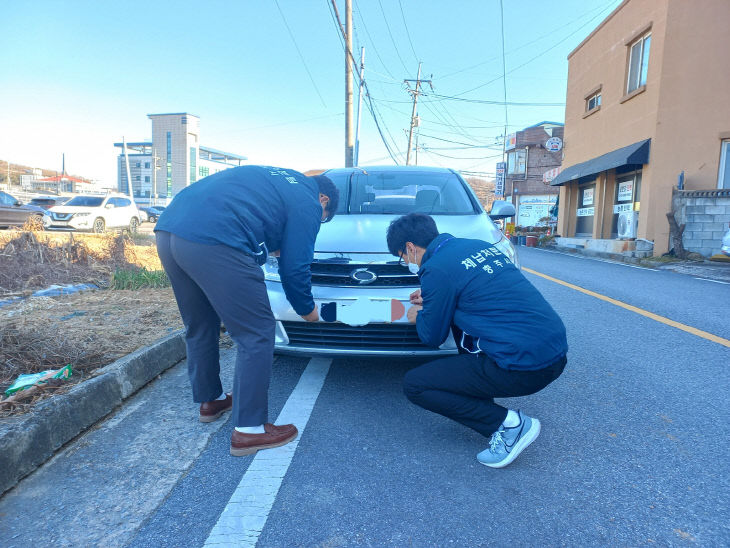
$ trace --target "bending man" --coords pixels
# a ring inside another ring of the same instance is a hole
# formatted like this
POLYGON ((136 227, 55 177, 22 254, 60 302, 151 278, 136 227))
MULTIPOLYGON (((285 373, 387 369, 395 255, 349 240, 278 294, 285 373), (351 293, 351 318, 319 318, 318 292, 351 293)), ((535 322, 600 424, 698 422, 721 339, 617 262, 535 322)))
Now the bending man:
POLYGON ((235 456, 248 455, 258 450, 284 445, 297 437, 295 425, 274 426, 268 423, 268 394, 273 358, 275 326, 261 267, 270 251, 280 251, 279 270, 285 294, 296 313, 312 323, 320 318, 311 293, 311 271, 315 240, 322 222, 330 220, 337 210, 339 191, 326 176, 307 177, 295 171, 263 166, 242 166, 211 175, 182 190, 160 216, 155 228, 159 256, 171 283, 186 330, 187 361, 194 401, 201 404, 199 417, 202 422, 211 422, 233 407, 235 426, 231 439, 230 453, 235 456), (219 374, 219 339, 221 319, 238 347, 232 395, 223 392, 219 374))

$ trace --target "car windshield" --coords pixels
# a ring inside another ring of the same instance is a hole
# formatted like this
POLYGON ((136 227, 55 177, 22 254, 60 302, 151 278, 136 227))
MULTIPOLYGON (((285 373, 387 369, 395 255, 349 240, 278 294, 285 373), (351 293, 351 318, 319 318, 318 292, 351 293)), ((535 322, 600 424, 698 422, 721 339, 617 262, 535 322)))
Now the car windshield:
POLYGON ((451 172, 425 172, 421 171, 399 172, 353 172, 350 180, 350 173, 333 171, 325 174, 333 181, 340 191, 340 201, 337 214, 404 214, 416 212, 438 215, 461 215, 478 213, 460 178, 451 172))
POLYGON ((103 197, 85 196, 77 196, 72 199, 64 204, 68 206, 95 207, 100 207, 104 199, 103 197))

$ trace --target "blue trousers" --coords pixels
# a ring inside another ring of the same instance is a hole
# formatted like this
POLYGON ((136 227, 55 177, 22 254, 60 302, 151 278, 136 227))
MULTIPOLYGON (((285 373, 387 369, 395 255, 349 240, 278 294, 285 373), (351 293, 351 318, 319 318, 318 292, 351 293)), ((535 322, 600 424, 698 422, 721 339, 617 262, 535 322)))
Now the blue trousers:
POLYGON ((233 389, 233 418, 237 427, 256 426, 268 422, 268 392, 273 360, 275 323, 261 269, 251 257, 235 249, 222 245, 208 245, 192 242, 160 230, 156 233, 158 254, 170 281, 186 331, 186 339, 188 370, 194 401, 200 403, 216 399, 223 392, 220 379, 219 346, 221 319, 237 347, 233 389))
POLYGON ((560 376, 568 360, 564 357, 548 367, 532 371, 516 371, 502 368, 484 354, 461 354, 433 361, 408 371, 404 378, 404 391, 409 400, 419 406, 456 421, 488 437, 492 435, 506 418, 507 409, 496 404, 494 398, 526 396, 538 392, 560 376))

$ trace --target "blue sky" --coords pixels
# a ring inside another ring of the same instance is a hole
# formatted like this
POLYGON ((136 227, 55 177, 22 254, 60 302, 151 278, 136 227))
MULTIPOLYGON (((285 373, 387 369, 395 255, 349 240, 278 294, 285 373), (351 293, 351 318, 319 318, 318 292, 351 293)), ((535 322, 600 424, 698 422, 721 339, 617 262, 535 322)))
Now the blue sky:
MULTIPOLYGON (((58 170, 65 151, 68 171, 114 184, 116 180, 115 141, 150 139, 149 113, 187 112, 201 116, 201 144, 247 156, 252 163, 271 164, 302 170, 344 166, 344 52, 328 0, 132 1, 125 2, 36 0, 3 3, 0 45, 0 159, 58 170)), ((473 101, 503 102, 500 1, 354 0, 355 56, 365 47, 365 76, 381 129, 397 161, 404 164, 411 102, 402 80, 415 78, 419 61, 423 62, 422 77, 433 81, 419 100, 420 129, 418 163, 493 174, 505 118, 504 106, 473 101)), ((507 102, 553 104, 558 106, 508 105, 509 133, 544 120, 563 121, 568 54, 621 0, 504 0, 507 102)), ((360 165, 393 164, 368 109, 362 111, 360 165)), ((344 18, 344 0, 337 0, 340 13, 344 18)))

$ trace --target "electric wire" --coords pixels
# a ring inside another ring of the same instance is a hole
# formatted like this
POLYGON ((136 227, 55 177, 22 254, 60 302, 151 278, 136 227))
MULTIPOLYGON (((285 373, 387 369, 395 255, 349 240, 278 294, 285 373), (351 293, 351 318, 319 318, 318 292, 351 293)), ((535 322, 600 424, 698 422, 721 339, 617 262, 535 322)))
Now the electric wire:
POLYGON ((378 0, 378 2, 389 35, 393 44, 394 49, 398 58, 403 66, 404 70, 408 73, 408 69, 406 65, 401 56, 395 41, 386 15, 383 8, 381 0, 378 0))
POLYGON ((285 26, 296 49, 313 86, 319 97, 325 109, 327 106, 321 94, 311 73, 304 57, 291 30, 284 14, 279 4, 278 0, 274 0, 285 26))
POLYGON ((402 18, 409 44, 415 60, 419 63, 419 58, 415 51, 406 20, 402 4, 402 0, 399 0, 399 5, 402 18))

